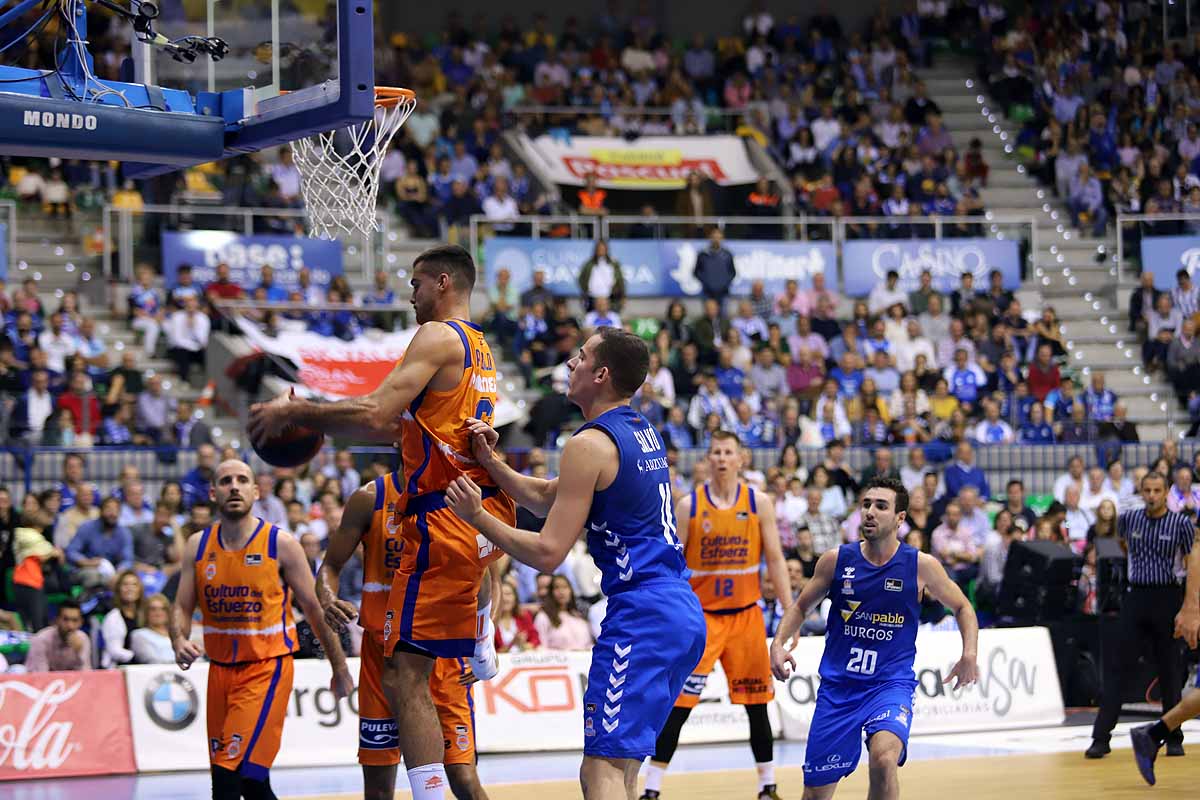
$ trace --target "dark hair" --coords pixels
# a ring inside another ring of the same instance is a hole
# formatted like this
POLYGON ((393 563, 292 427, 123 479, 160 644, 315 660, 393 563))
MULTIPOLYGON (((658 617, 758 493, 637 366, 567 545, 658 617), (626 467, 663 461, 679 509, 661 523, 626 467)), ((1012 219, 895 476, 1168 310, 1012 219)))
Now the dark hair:
POLYGON ((1167 476, 1160 472, 1152 470, 1148 472, 1143 476, 1138 488, 1141 488, 1147 480, 1152 479, 1162 480, 1165 489, 1170 483, 1170 482, 1167 476))
POLYGON ((1006 486, 1006 489, 1011 488, 1015 485, 1019 487, 1024 490, 1023 482, 1019 479, 1014 478, 1009 481, 1006 486))
POLYGON ((109 495, 101 500, 99 507, 103 510, 106 505, 112 503, 116 503, 119 508, 121 501, 117 496, 113 495, 109 495))
POLYGON ((457 245, 440 245, 427 249, 419 254, 413 263, 413 270, 432 274, 446 273, 450 276, 455 288, 461 291, 469 292, 473 289, 476 278, 476 269, 473 259, 467 250, 457 245))
POLYGON ((907 512, 909 503, 909 494, 902 482, 895 478, 881 476, 877 476, 870 479, 863 487, 863 493, 875 488, 893 491, 895 495, 895 513, 907 512))
POLYGON ((597 368, 608 367, 614 388, 621 398, 632 397, 645 382, 649 366, 649 350, 644 341, 635 334, 613 327, 605 326, 596 330, 602 341, 593 350, 597 368))
POLYGON ((79 611, 82 617, 82 610, 79 602, 72 598, 62 600, 58 604, 58 614, 61 615, 62 611, 72 609, 79 611))
POLYGON ((542 610, 546 615, 554 628, 558 628, 562 623, 562 618, 564 614, 578 617, 582 616, 575 605, 576 599, 574 588, 565 576, 558 574, 551 574, 551 582, 546 595, 542 602, 542 610), (563 581, 568 587, 572 596, 566 605, 560 609, 554 597, 554 583, 559 580, 563 581))

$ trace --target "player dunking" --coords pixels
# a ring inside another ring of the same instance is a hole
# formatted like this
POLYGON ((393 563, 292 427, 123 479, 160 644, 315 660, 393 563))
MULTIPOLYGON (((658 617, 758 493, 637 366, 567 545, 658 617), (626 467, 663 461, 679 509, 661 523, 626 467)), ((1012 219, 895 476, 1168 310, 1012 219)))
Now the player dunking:
POLYGON ((353 691, 353 680, 336 636, 330 632, 314 592, 313 578, 300 544, 291 535, 249 514, 258 493, 251 467, 240 461, 225 461, 217 467, 210 493, 218 508, 217 524, 187 539, 183 568, 170 622, 177 664, 185 671, 202 654, 190 638, 192 618, 199 594, 204 630, 205 651, 211 663, 207 692, 207 728, 214 800, 273 800, 268 772, 278 751, 293 680, 292 654, 296 648, 296 633, 291 604, 293 594, 324 648, 333 667, 332 690, 339 699, 353 691))
POLYGON ((706 627, 699 603, 686 580, 686 566, 676 532, 666 451, 654 427, 629 406, 630 399, 646 378, 649 356, 646 346, 636 335, 606 326, 589 338, 569 363, 568 397, 580 407, 586 420, 562 450, 559 478, 549 481, 520 475, 499 461, 492 450, 497 435, 483 422, 475 422, 475 455, 504 491, 535 513, 548 515, 541 534, 518 530, 481 508, 479 488, 468 477, 455 480, 446 492, 451 509, 517 560, 549 573, 561 563, 583 529, 587 531, 589 550, 602 574, 601 589, 609 599, 599 638, 595 643, 584 701, 584 757, 580 776, 585 800, 634 800, 640 762, 654 751, 654 741, 685 681, 703 653, 706 627))
POLYGON ((497 671, 490 611, 490 583, 480 581, 487 564, 501 554, 446 508, 445 489, 454 478, 465 474, 484 485, 485 506, 502 518, 515 522, 515 507, 472 458, 468 417, 491 419, 497 398, 495 364, 480 327, 469 321, 469 302, 475 279, 475 263, 461 246, 438 246, 422 252, 414 261, 411 281, 413 306, 419 327, 402 360, 375 391, 363 397, 323 405, 286 395, 251 408, 248 430, 253 442, 268 439, 292 424, 362 441, 392 443, 402 431, 402 471, 408 498, 399 530, 403 543, 384 617, 384 690, 397 723, 397 733, 415 800, 444 800, 446 783, 440 727, 429 685, 436 657, 468 657, 474 674, 485 680, 497 671))
MULTIPOLYGON (((394 472, 363 485, 349 499, 336 532, 332 534, 317 580, 317 594, 331 628, 342 629, 357 617, 363 631, 358 697, 360 732, 358 759, 364 775, 364 800, 392 800, 397 770, 401 758, 395 723, 382 688, 383 653, 382 636, 387 599, 400 551, 399 529, 406 499, 402 476, 394 472), (361 609, 337 597, 340 571, 362 543, 363 583, 361 609)), ((475 769, 475 735, 470 683, 475 679, 464 659, 438 659, 431 677, 430 688, 441 724, 445 753, 444 762, 451 789, 458 800, 488 800, 475 769)))
POLYGON ((898 541, 897 532, 907 513, 908 494, 901 482, 887 477, 868 480, 860 500, 862 542, 845 544, 822 555, 795 604, 784 615, 770 650, 774 675, 784 681, 796 664, 789 651, 806 613, 827 595, 831 601, 824 651, 819 672, 821 680, 804 760, 804 800, 826 800, 835 794, 837 782, 852 773, 860 759, 864 731, 870 760, 870 800, 894 800, 899 797, 898 767, 905 763, 916 681, 913 669, 921 597, 927 593, 953 610, 963 639, 963 653, 945 681, 955 681, 954 689, 976 681, 978 624, 969 601, 934 558, 898 541))
POLYGON ((761 596, 759 576, 760 562, 765 559, 770 577, 785 608, 791 604, 790 582, 777 531, 772 498, 737 480, 742 454, 739 437, 730 431, 714 431, 708 452, 711 481, 694 489, 677 504, 676 515, 694 590, 706 615, 707 639, 704 654, 685 686, 657 740, 655 753, 648 768, 643 800, 659 798, 664 773, 677 747, 680 731, 698 701, 715 663, 720 659, 728 684, 731 703, 744 705, 750 721, 750 741, 759 774, 759 799, 778 800, 774 777, 773 738, 766 705, 774 698, 770 660, 761 611, 757 604, 761 596))

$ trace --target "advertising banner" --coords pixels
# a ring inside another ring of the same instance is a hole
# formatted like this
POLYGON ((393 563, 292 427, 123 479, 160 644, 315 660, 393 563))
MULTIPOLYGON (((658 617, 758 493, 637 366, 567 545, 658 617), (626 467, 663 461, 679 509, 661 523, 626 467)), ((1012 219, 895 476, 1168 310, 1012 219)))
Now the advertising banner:
MULTIPOLYGON (((577 297, 580 293, 578 279, 582 267, 592 256, 596 244, 589 240, 532 239, 494 236, 485 243, 484 258, 489 283, 494 283, 499 269, 507 269, 516 288, 522 292, 532 284, 534 271, 546 272, 546 285, 556 294, 577 297)), ((615 239, 609 241, 611 257, 621 265, 626 284, 627 297, 671 297, 700 295, 701 287, 693 274, 697 255, 710 244, 700 239, 657 240, 615 239)), ((787 280, 796 280, 802 289, 810 285, 814 274, 826 272, 832 277, 836 267, 836 250, 829 242, 791 242, 748 240, 726 240, 725 245, 734 257, 737 276, 731 288, 734 296, 747 296, 754 280, 762 280, 767 294, 781 293, 787 280)))
POLYGON ((931 272, 934 288, 940 292, 948 292, 959 287, 961 273, 973 272, 977 290, 986 290, 991 270, 998 269, 1003 274, 1003 286, 1009 290, 1019 289, 1021 284, 1020 254, 1017 241, 979 238, 933 240, 908 239, 894 240, 848 240, 843 245, 843 273, 845 294, 856 297, 866 296, 876 284, 882 283, 888 272, 894 270, 900 274, 899 288, 903 291, 913 291, 918 287, 920 274, 927 269, 931 272))
POLYGON ((132 773, 135 769, 124 679, 119 672, 92 671, 0 675, 0 783, 5 780, 132 773))
MULTIPOLYGON (((331 399, 362 396, 376 389, 403 355, 417 328, 388 333, 376 330, 367 331, 349 342, 303 330, 287 330, 274 337, 268 336, 258 324, 238 316, 238 324, 250 343, 261 350, 291 361, 299 368, 299 390, 331 399)), ((522 419, 523 413, 512 400, 501 391, 494 414, 494 424, 498 427, 522 419)))
MULTIPOLYGON (((918 635, 915 669, 918 684, 913 705, 912 734, 924 734, 1057 725, 1066 717, 1049 632, 1046 628, 984 629, 979 634, 979 681, 973 686, 954 691, 943 682, 961 655, 961 638, 958 632, 923 632, 918 635)), ((824 637, 805 637, 794 652, 797 668, 782 689, 777 688, 776 698, 782 717, 784 737, 790 739, 807 739, 820 681, 818 670, 823 651, 824 637)))
POLYGON ((178 268, 185 264, 192 266, 194 282, 202 286, 216 279, 216 267, 221 262, 230 266, 231 280, 249 291, 260 283, 260 270, 263 265, 270 265, 274 271, 274 284, 290 291, 298 286, 298 274, 301 267, 308 267, 312 285, 327 288, 333 277, 343 273, 343 255, 341 242, 310 238, 305 236, 241 235, 224 231, 163 231, 162 236, 162 265, 165 284, 170 287, 175 285, 178 268))
POLYGON ((558 184, 583 185, 588 174, 595 174, 599 185, 608 189, 676 190, 684 187, 688 175, 694 171, 701 173, 720 185, 752 184, 758 177, 740 137, 731 135, 701 136, 641 137, 633 141, 618 137, 564 136, 542 135, 531 141, 525 138, 525 149, 558 184))
POLYGON ((1141 240, 1141 258, 1143 269, 1153 273, 1155 288, 1161 291, 1167 291, 1176 287, 1176 272, 1180 269, 1186 269, 1196 281, 1195 273, 1200 264, 1200 236, 1144 236, 1141 240))

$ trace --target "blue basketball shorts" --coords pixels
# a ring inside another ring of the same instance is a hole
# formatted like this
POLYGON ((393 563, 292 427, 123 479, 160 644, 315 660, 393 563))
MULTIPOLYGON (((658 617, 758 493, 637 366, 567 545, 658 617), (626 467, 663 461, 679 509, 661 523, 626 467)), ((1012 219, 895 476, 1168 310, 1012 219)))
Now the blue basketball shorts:
POLYGON ((820 686, 806 748, 805 762, 803 766, 804 784, 808 786, 820 786, 834 783, 854 772, 860 759, 864 735, 869 742, 871 736, 880 731, 887 731, 897 736, 903 744, 899 764, 905 764, 916 681, 903 680, 886 682, 870 688, 820 686))
POLYGON ((594 649, 584 699, 584 752, 586 756, 642 760, 654 752, 656 739, 685 683, 705 650, 706 624, 698 599, 684 579, 654 578, 609 597, 607 609, 594 649))

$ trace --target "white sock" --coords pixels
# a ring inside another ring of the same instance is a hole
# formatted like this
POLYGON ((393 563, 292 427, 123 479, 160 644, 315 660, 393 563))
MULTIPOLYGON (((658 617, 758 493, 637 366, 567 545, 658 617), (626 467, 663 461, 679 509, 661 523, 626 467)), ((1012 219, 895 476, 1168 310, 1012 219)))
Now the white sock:
POLYGON ((760 790, 769 785, 776 784, 775 775, 775 768, 774 761, 765 762, 756 763, 756 767, 758 772, 760 790))
POLYGON ((445 800, 448 783, 443 763, 432 763, 407 770, 413 800, 445 800))
POLYGON ((657 766, 653 763, 647 763, 646 770, 645 790, 654 791, 661 791, 662 782, 667 768, 657 766))
POLYGON ((470 664, 475 675, 481 680, 489 680, 498 673, 498 655, 495 649, 495 629, 491 617, 491 601, 478 609, 475 628, 476 632, 476 638, 474 654, 470 660, 470 664))

